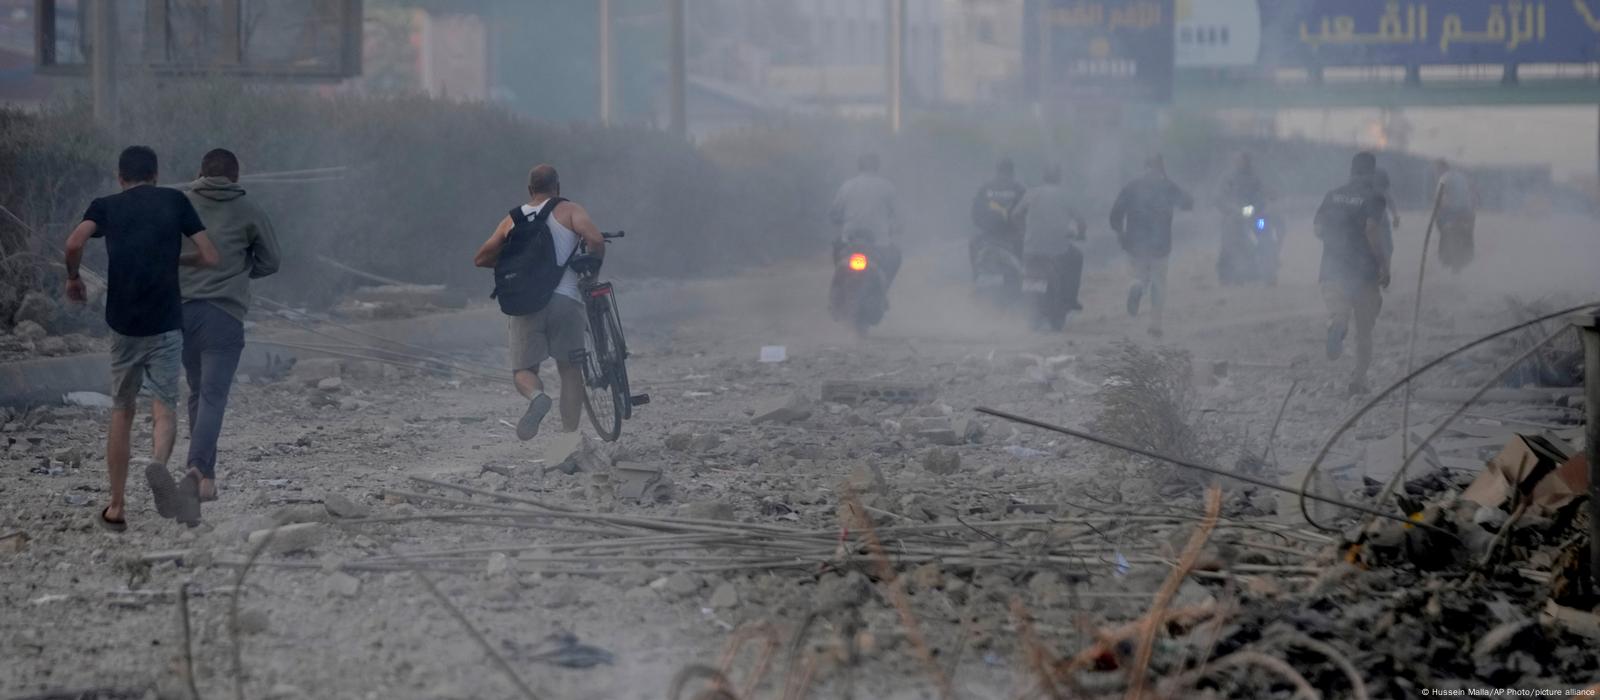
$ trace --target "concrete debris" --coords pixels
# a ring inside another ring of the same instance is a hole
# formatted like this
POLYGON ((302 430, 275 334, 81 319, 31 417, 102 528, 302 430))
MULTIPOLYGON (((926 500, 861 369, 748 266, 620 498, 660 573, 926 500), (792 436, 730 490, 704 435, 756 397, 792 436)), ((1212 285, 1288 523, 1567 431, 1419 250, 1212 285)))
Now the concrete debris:
POLYGON ((717 585, 708 599, 707 606, 716 610, 725 610, 737 607, 740 601, 738 591, 732 582, 724 581, 717 585))
POLYGON ((677 512, 677 517, 700 520, 710 520, 731 521, 735 520, 735 513, 733 508, 730 504, 720 501, 698 501, 679 505, 677 512))
POLYGON ((266 550, 270 554, 285 554, 308 551, 318 547, 325 534, 327 526, 319 522, 304 522, 273 528, 269 528, 252 532, 247 537, 247 543, 253 547, 257 545, 276 530, 276 534, 271 535, 272 539, 266 550))
POLYGON ((673 497, 673 483, 659 466, 620 462, 613 468, 613 485, 615 497, 622 500, 652 502, 667 502, 673 497))
POLYGON ((341 390, 343 385, 343 381, 341 377, 327 377, 316 382, 315 387, 319 390, 325 392, 336 392, 341 390))
POLYGON ((814 405, 810 399, 800 394, 796 394, 787 397, 769 400, 757 408, 751 420, 754 424, 773 423, 783 424, 804 421, 811 417, 814 405))
POLYGON ((851 570, 840 576, 825 576, 818 582, 815 597, 815 605, 818 610, 828 611, 860 607, 873 596, 872 585, 860 571, 851 570))
MULTIPOLYGON (((50 330, 56 319, 59 309, 58 304, 49 296, 41 292, 33 291, 26 294, 12 316, 12 324, 19 326, 25 322, 35 324, 46 330, 50 330)), ((59 328, 54 332, 60 332, 59 328)))
POLYGON ((16 324, 12 331, 13 335, 26 341, 38 342, 46 338, 49 334, 43 326, 35 321, 31 320, 25 320, 16 324))
POLYGON ((245 608, 238 611, 236 624, 238 632, 245 635, 255 635, 267 632, 270 627, 270 616, 266 610, 259 608, 245 608))
POLYGON ((489 555, 487 559, 485 570, 486 575, 490 577, 497 577, 508 573, 510 562, 509 558, 504 552, 494 552, 489 555))
POLYGON ((26 549, 30 539, 27 533, 22 531, 13 531, 4 534, 0 534, 0 554, 12 555, 20 553, 26 549))
POLYGON ((925 404, 931 402, 937 394, 932 386, 918 384, 874 381, 828 381, 823 384, 821 390, 821 399, 826 402, 849 404, 857 404, 871 401, 904 404, 925 404))
POLYGON ((960 470, 961 462, 961 454, 955 450, 946 448, 936 447, 925 451, 921 460, 922 468, 932 474, 945 475, 954 474, 960 470))
POLYGON ((348 598, 352 598, 358 595, 361 587, 361 580, 355 576, 342 572, 335 572, 328 577, 327 583, 329 592, 348 598))
POLYGON ((657 579, 650 584, 650 588, 669 598, 678 599, 690 597, 698 594, 704 583, 703 579, 694 574, 686 572, 679 572, 657 579))
POLYGON ((364 518, 370 516, 370 508, 365 505, 356 502, 342 495, 335 493, 329 493, 324 496, 323 505, 328 514, 336 518, 364 518))
POLYGON ((289 381, 309 387, 314 387, 324 380, 341 377, 343 370, 341 360, 330 358, 302 358, 295 362, 288 376, 289 381))
POLYGON ((541 590, 539 596, 540 604, 547 609, 559 609, 574 606, 581 603, 581 597, 580 590, 574 585, 562 582, 541 590))
POLYGON ((89 408, 108 410, 115 406, 112 397, 102 393, 90 391, 76 391, 67 393, 63 397, 63 402, 68 405, 89 408))

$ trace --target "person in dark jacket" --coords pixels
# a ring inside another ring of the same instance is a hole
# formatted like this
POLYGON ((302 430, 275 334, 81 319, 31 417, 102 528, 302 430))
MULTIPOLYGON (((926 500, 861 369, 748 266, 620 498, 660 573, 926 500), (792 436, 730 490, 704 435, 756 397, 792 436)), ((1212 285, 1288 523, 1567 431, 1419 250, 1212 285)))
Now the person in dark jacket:
POLYGON ((1314 217, 1315 234, 1324 243, 1319 275, 1323 296, 1328 309, 1327 356, 1331 361, 1340 357, 1352 317, 1355 323, 1356 361, 1349 387, 1350 395, 1367 393, 1366 377, 1373 353, 1373 330, 1382 305, 1382 290, 1389 286, 1392 245, 1387 239, 1388 222, 1388 199, 1378 187, 1376 159, 1371 152, 1360 152, 1352 159, 1350 181, 1326 194, 1314 217))
POLYGON ((996 164, 996 176, 978 189, 971 206, 971 218, 979 233, 969 244, 969 259, 972 264, 974 280, 978 274, 976 263, 979 251, 984 245, 997 244, 1014 255, 1021 256, 1021 228, 1013 218, 1014 210, 1026 192, 1026 187, 1016 180, 1014 164, 1010 158, 1003 158, 996 164))
POLYGON ((276 273, 281 265, 278 241, 270 219, 238 183, 241 165, 233 152, 218 148, 203 155, 198 179, 191 183, 186 196, 198 213, 219 252, 219 264, 210 268, 186 268, 179 272, 183 304, 183 363, 190 391, 187 400, 190 437, 187 465, 193 478, 198 479, 199 501, 216 500, 215 470, 218 442, 230 391, 244 345, 244 319, 251 301, 250 282, 276 273))
POLYGON ((1194 205, 1193 198, 1167 176, 1162 156, 1157 155, 1147 161, 1145 173, 1124 187, 1117 197, 1110 214, 1110 224, 1124 250, 1130 256, 1135 280, 1128 293, 1127 309, 1130 316, 1137 316, 1142 298, 1148 290, 1151 301, 1150 335, 1160 337, 1168 261, 1172 247, 1172 221, 1175 210, 1191 210, 1194 205))

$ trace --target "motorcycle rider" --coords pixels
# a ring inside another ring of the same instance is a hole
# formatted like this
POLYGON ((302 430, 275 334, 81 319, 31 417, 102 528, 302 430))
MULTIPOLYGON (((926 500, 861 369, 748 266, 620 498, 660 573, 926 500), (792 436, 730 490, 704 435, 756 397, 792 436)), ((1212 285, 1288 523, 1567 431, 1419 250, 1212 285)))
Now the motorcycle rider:
POLYGON ((1151 324, 1148 332, 1157 339, 1162 335, 1161 320, 1164 306, 1168 260, 1172 246, 1172 220, 1175 209, 1190 210, 1194 205, 1194 199, 1167 176, 1162 155, 1156 155, 1146 161, 1145 174, 1126 185, 1119 194, 1110 213, 1110 224, 1124 250, 1130 255, 1135 280, 1127 296, 1127 309, 1130 316, 1137 316, 1141 300, 1147 290, 1151 298, 1151 324))
POLYGON ((979 250, 986 245, 998 245, 1015 255, 1021 255, 1020 228, 1013 219, 1013 211, 1026 192, 1026 188, 1016 180, 1014 162, 1008 157, 1002 157, 997 163, 995 177, 980 187, 975 195, 971 209, 971 217, 979 232, 969 244, 969 259, 974 280, 978 277, 977 263, 979 250))
POLYGON ((844 182, 836 194, 829 211, 830 220, 839 229, 840 237, 835 243, 835 256, 836 260, 846 241, 857 241, 874 247, 878 265, 883 270, 886 283, 892 282, 902 261, 897 242, 899 232, 896 205, 896 191, 892 183, 879 173, 881 164, 878 154, 866 153, 858 158, 858 173, 844 182))
POLYGON ((1073 205, 1068 191, 1061 185, 1062 171, 1060 165, 1050 165, 1044 171, 1043 184, 1029 188, 1013 210, 1012 217, 1023 225, 1023 249, 1026 277, 1024 288, 1032 298, 1035 311, 1034 330, 1062 331, 1067 313, 1082 309, 1078 297, 1083 261, 1082 253, 1074 243, 1085 239, 1086 224, 1073 205))
POLYGON ((1261 208, 1267 201, 1266 189, 1255 170, 1249 153, 1241 152, 1236 157, 1233 168, 1219 188, 1216 200, 1221 222, 1218 267, 1219 281, 1226 285, 1251 281, 1261 272, 1256 264, 1256 233, 1253 228, 1253 220, 1241 222, 1242 208, 1246 206, 1261 208))

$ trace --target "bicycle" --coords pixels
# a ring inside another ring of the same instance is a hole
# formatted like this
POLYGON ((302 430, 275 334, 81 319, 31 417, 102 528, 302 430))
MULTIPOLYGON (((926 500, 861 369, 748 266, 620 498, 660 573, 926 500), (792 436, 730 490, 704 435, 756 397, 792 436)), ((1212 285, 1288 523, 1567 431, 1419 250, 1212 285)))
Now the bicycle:
MULTIPOLYGON (((593 426, 603 441, 615 441, 620 435, 623 420, 631 418, 633 407, 650 403, 648 394, 631 395, 626 364, 628 352, 614 288, 611 282, 598 280, 601 259, 587 254, 586 246, 581 245, 570 265, 579 276, 579 290, 585 307, 587 322, 584 350, 574 351, 571 360, 582 368, 585 385, 585 406, 593 426)), ((624 238, 624 231, 601 234, 607 240, 624 238)))

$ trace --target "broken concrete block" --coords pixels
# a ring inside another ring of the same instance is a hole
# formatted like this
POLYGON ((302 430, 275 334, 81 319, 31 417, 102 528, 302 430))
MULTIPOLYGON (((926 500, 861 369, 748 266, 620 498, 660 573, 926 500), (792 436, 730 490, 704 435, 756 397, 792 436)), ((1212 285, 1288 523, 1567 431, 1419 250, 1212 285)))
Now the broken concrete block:
POLYGON ((718 610, 732 609, 739 604, 739 597, 737 589, 731 582, 723 581, 717 585, 707 602, 708 607, 718 610))
POLYGON ((325 379, 341 377, 342 373, 342 364, 340 360, 331 358, 304 358, 296 361, 289 374, 289 380, 307 386, 315 386, 325 379))
POLYGON ((663 470, 658 466, 623 462, 616 465, 613 469, 614 495, 619 499, 636 501, 643 500, 655 500, 655 491, 664 478, 663 470))
POLYGON ((685 430, 671 433, 665 439, 665 448, 670 451, 679 452, 688 452, 694 440, 695 436, 693 432, 685 430))
POLYGON ((809 418, 813 411, 812 401, 799 393, 788 397, 767 401, 757 408, 751 420, 754 424, 769 423, 790 423, 803 421, 809 418))
POLYGON ((719 501, 701 501, 684 504, 677 509, 678 517, 699 520, 709 520, 732 521, 736 518, 731 504, 719 501))
POLYGON ((909 404, 923 404, 931 402, 937 394, 932 386, 915 384, 877 381, 828 381, 823 384, 821 396, 823 401, 838 403, 853 404, 869 401, 909 404))
POLYGON ((50 297, 42 292, 32 291, 26 294, 12 317, 13 324, 20 326, 23 322, 31 322, 47 330, 54 324, 59 308, 58 304, 50 297))
POLYGON ((347 598, 355 597, 359 592, 361 585, 361 580, 353 575, 343 572, 335 572, 327 579, 327 586, 330 593, 334 593, 347 598))
POLYGON ((323 505, 326 511, 331 515, 337 518, 364 518, 370 514, 370 509, 366 506, 353 501, 343 495, 330 493, 324 496, 323 505))
POLYGON ((336 392, 342 389, 342 379, 339 377, 329 377, 317 381, 315 385, 318 390, 325 392, 336 392))
POLYGON ((325 507, 314 504, 297 504, 282 507, 273 514, 273 521, 281 525, 287 525, 299 523, 314 523, 331 521, 332 517, 325 507))
POLYGON ((47 337, 48 333, 43 326, 36 322, 31 320, 26 320, 16 324, 12 331, 14 335, 24 340, 37 342, 47 337))
POLYGON ((930 449, 923 454, 921 462, 922 468, 930 473, 941 475, 950 475, 959 471, 961 464, 961 456, 956 450, 946 448, 936 447, 930 449))
POLYGON ((258 545, 272 533, 276 531, 266 549, 269 554, 283 554, 306 551, 315 548, 324 534, 326 527, 322 522, 307 522, 260 530, 250 533, 247 537, 247 543, 253 547, 258 545))
POLYGON ((677 572, 654 581, 650 584, 650 588, 669 598, 683 598, 696 595, 704 583, 698 575, 685 572, 677 572))
POLYGON ((494 552, 489 555, 486 564, 486 575, 493 577, 499 576, 505 574, 509 568, 509 558, 505 553, 499 552, 494 552))

